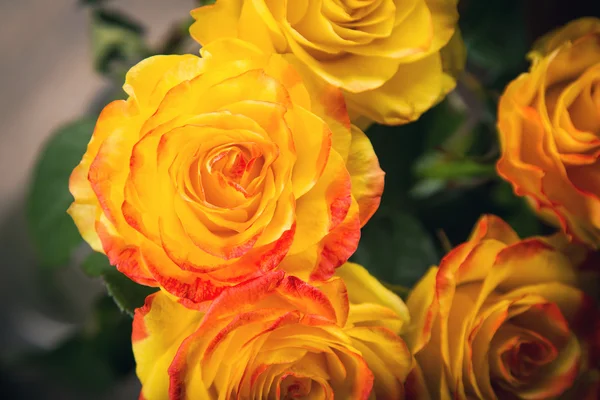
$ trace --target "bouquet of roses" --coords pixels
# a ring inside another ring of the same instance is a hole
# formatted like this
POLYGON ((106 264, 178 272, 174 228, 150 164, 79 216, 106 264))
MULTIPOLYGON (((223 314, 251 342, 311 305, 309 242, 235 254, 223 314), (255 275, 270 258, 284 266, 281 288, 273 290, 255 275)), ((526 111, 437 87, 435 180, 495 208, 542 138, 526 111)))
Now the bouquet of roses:
POLYGON ((200 54, 163 54, 148 56, 125 72, 123 89, 127 96, 106 105, 86 137, 87 148, 70 175, 69 189, 73 199, 68 211, 80 234, 95 252, 83 263, 89 274, 104 277, 113 296, 125 308, 134 307, 131 340, 142 399, 502 399, 599 398, 600 319, 593 287, 598 280, 595 250, 600 244, 600 18, 580 18, 540 37, 528 54, 528 70, 517 62, 500 88, 501 74, 477 60, 465 70, 466 46, 461 35, 457 0, 218 0, 191 10, 190 36, 201 45, 200 54))

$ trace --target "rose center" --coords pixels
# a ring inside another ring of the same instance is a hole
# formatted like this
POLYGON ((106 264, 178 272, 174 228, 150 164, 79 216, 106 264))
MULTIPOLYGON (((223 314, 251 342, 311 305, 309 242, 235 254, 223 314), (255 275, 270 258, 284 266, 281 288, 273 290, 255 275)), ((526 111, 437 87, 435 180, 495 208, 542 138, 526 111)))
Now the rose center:
POLYGON ((252 180, 257 177, 264 161, 261 154, 253 154, 246 148, 234 147, 220 151, 211 158, 208 163, 208 172, 219 177, 225 182, 241 191, 245 192, 245 189, 252 180))
POLYGON ((213 149, 204 156, 200 157, 189 165, 188 179, 191 183, 194 193, 191 197, 197 201, 221 208, 234 208, 249 201, 256 193, 260 191, 265 163, 265 158, 259 145, 252 143, 243 143, 239 144, 220 146, 213 149))
POLYGON ((511 393, 518 394, 536 387, 545 381, 546 377, 564 351, 569 335, 566 323, 556 306, 550 303, 532 305, 525 311, 516 315, 501 325, 495 334, 490 345, 489 361, 492 384, 499 393, 511 393))
POLYGON ((304 398, 310 396, 312 389, 312 381, 310 378, 291 375, 288 375, 281 380, 280 386, 280 390, 281 398, 286 400, 299 399, 304 398))
POLYGON ((540 367, 553 361, 556 356, 548 346, 547 344, 536 341, 520 342, 504 353, 502 357, 504 362, 514 377, 520 380, 525 380, 533 375, 540 367))
POLYGON ((355 53, 355 48, 364 46, 378 40, 388 38, 392 33, 395 26, 396 6, 393 0, 324 0, 320 5, 316 2, 298 2, 292 6, 288 1, 287 17, 290 27, 290 34, 306 52, 316 59, 322 61, 338 60, 355 53), (319 23, 315 24, 315 15, 319 15, 319 23))
POLYGON ((596 136, 600 136, 600 80, 594 80, 584 87, 570 106, 568 111, 573 125, 578 130, 595 134, 596 136))

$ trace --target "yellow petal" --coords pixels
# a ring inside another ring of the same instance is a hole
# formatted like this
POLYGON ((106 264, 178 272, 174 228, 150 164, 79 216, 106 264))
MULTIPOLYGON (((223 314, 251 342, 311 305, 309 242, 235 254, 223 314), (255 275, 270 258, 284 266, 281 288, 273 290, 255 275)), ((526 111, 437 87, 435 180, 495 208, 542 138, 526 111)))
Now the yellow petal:
POLYGON ((142 396, 147 400, 162 400, 168 397, 169 383, 168 369, 182 341, 196 330, 204 314, 197 311, 187 309, 161 292, 159 292, 148 297, 144 306, 135 310, 132 335, 132 345, 136 363, 136 372, 142 384, 142 396))
MULTIPOLYGON (((434 29, 436 26, 432 25, 432 16, 428 6, 425 1, 414 2, 409 14, 405 16, 403 20, 395 26, 392 32, 389 36, 371 42, 360 46, 353 46, 349 50, 354 53, 371 56, 380 56, 398 59, 402 59, 402 62, 411 62, 439 49, 433 48, 434 29)), ((410 8, 408 4, 397 4, 396 11, 400 13, 404 10, 410 8)), ((440 41, 445 38, 440 37, 440 41)))
POLYGON ((431 337, 431 332, 436 321, 439 306, 438 305, 434 290, 436 279, 437 267, 432 267, 415 286, 408 297, 406 304, 410 314, 411 321, 410 330, 406 332, 404 336, 407 344, 412 353, 415 354, 427 345, 431 337))
POLYGON ((388 79, 382 86, 374 88, 364 89, 360 92, 345 91, 348 106, 356 112, 366 116, 380 123, 394 125, 406 123, 417 119, 420 115, 442 99, 446 92, 443 80, 444 75, 440 53, 435 53, 415 62, 399 65, 393 76, 388 79))
POLYGON ((340 89, 324 81, 317 76, 304 64, 295 56, 291 54, 286 54, 285 58, 294 68, 301 77, 307 92, 311 94, 310 99, 310 111, 323 118, 332 132, 332 147, 341 155, 344 160, 347 160, 349 150, 351 141, 350 122, 345 100, 343 94, 340 89))
POLYGON ((296 198, 300 198, 305 194, 310 191, 322 176, 326 167, 331 150, 331 131, 324 121, 314 114, 297 105, 288 116, 291 121, 291 129, 294 141, 297 157, 292 177, 292 182, 296 198))
POLYGON ((545 35, 534 43, 533 50, 528 56, 532 61, 536 62, 543 57, 555 50, 566 42, 572 41, 582 37, 589 33, 600 32, 600 19, 589 17, 585 18, 585 17, 570 22, 566 25, 555 30, 545 35))
POLYGON ((381 169, 376 155, 369 139, 358 127, 352 125, 352 140, 349 154, 346 166, 351 177, 352 185, 352 193, 359 206, 361 226, 364 226, 379 207, 384 185, 384 178, 385 174, 381 169))
POLYGON ((369 303, 381 305, 394 311, 404 323, 408 323, 410 320, 408 309, 404 303, 399 297, 384 286, 362 266, 358 264, 347 262, 336 270, 336 275, 342 278, 347 286, 348 294, 351 303, 356 304, 369 303))
POLYGON ((348 326, 380 326, 389 329, 395 333, 400 334, 406 326, 407 321, 404 316, 399 315, 396 311, 384 306, 372 303, 351 304, 348 320, 348 326))
POLYGON ((458 19, 459 16, 457 6, 458 0, 425 0, 430 11, 432 20, 432 25, 434 32, 434 36, 431 48, 432 50, 437 51, 448 43, 451 39, 455 32, 458 19))
POLYGON ((69 208, 68 212, 73 219, 83 237, 95 251, 103 252, 102 245, 95 228, 95 222, 103 211, 88 178, 90 167, 107 137, 117 132, 122 132, 119 125, 127 125, 122 122, 131 118, 132 111, 129 103, 119 100, 108 104, 103 110, 100 115, 86 151, 81 161, 71 174, 69 185, 69 189, 75 200, 69 208))
POLYGON ((412 357, 405 343, 394 332, 382 327, 355 327, 346 330, 347 334, 353 339, 353 344, 361 353, 369 368, 373 373, 374 377, 373 388, 373 394, 379 398, 399 399, 403 397, 403 384, 410 370, 412 362, 412 357))
POLYGON ((195 9, 190 12, 195 21, 190 28, 190 35, 203 46, 204 46, 216 40, 226 37, 238 37, 238 24, 243 4, 243 0, 219 0, 213 4, 200 7, 195 9), (219 24, 213 23, 218 18, 219 24))
POLYGON ((297 225, 296 237, 289 254, 295 254, 318 242, 334 228, 344 220, 351 203, 351 187, 350 178, 342 159, 336 152, 331 152, 326 166, 321 177, 313 188, 303 196, 297 199, 296 205, 297 225))
POLYGON ((296 42, 295 38, 289 38, 288 42, 291 50, 297 58, 329 83, 350 92, 355 93, 373 89, 381 86, 394 75, 398 67, 398 62, 384 57, 375 57, 349 54, 337 59, 326 61, 320 61, 316 59, 311 55, 296 42))
POLYGON ((126 93, 134 100, 140 109, 150 108, 150 112, 162 101, 166 93, 172 88, 184 81, 192 79, 201 73, 204 69, 204 61, 199 57, 192 55, 160 55, 151 57, 145 59, 130 69, 127 74, 123 88, 126 93))
POLYGON ((335 270, 346 262, 355 251, 358 245, 360 234, 360 222, 358 216, 358 205, 352 196, 350 196, 351 203, 344 220, 335 225, 320 241, 309 246, 304 250, 298 253, 292 254, 288 254, 279 267, 291 274, 308 281, 320 281, 328 279, 334 274, 335 270))

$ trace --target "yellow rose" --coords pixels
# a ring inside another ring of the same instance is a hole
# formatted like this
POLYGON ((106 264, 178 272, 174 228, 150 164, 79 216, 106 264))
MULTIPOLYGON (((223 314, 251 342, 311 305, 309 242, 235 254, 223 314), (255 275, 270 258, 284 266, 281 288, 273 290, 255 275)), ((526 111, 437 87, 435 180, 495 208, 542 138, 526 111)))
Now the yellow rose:
POLYGON ((136 311, 133 324, 132 340, 138 375, 142 383, 141 399, 149 400, 220 399, 335 399, 354 400, 380 399, 399 400, 403 398, 403 383, 411 365, 411 357, 402 339, 390 328, 398 325, 399 315, 384 307, 369 304, 368 309, 350 305, 342 279, 334 278, 314 287, 292 276, 284 276, 283 271, 274 271, 261 277, 227 289, 207 307, 206 313, 187 309, 160 292, 147 298, 145 306, 136 311))
POLYGON ((516 194, 526 197, 543 217, 561 226, 564 231, 593 246, 600 245, 600 143, 600 19, 584 18, 573 22, 541 39, 530 55, 533 63, 529 72, 521 75, 507 87, 500 101, 498 113, 498 126, 502 148, 502 155, 497 165, 498 173, 512 184, 516 194))
POLYGON ((330 85, 305 84, 294 68, 278 54, 266 55, 252 45, 236 39, 226 39, 209 44, 202 51, 203 59, 193 55, 152 57, 131 68, 124 87, 130 98, 109 104, 101 114, 86 153, 71 177, 70 188, 75 200, 69 211, 84 237, 95 250, 105 252, 113 265, 138 283, 161 287, 191 307, 216 296, 225 288, 259 276, 276 268, 282 268, 303 279, 327 279, 356 250, 361 228, 378 206, 383 186, 383 175, 368 138, 349 121, 342 94, 330 85))
POLYGON ((292 1, 270 0, 218 0, 215 4, 197 8, 191 12, 196 21, 190 29, 191 35, 204 46, 222 37, 236 37, 252 42, 266 51, 293 55, 294 61, 318 78, 342 89, 353 116, 362 116, 384 124, 400 124, 412 121, 439 101, 455 86, 456 66, 460 70, 464 64, 464 51, 462 40, 456 30, 457 14, 457 0, 343 0, 300 0, 292 1))
POLYGON ((407 384, 407 392, 417 399, 550 399, 563 394, 572 387, 577 378, 586 374, 597 360, 598 329, 598 314, 595 304, 578 286, 576 268, 582 259, 581 252, 568 244, 564 236, 538 237, 521 240, 509 226, 497 217, 485 216, 480 219, 470 239, 447 254, 438 267, 434 267, 418 282, 407 301, 412 323, 407 329, 406 340, 417 362, 407 384))

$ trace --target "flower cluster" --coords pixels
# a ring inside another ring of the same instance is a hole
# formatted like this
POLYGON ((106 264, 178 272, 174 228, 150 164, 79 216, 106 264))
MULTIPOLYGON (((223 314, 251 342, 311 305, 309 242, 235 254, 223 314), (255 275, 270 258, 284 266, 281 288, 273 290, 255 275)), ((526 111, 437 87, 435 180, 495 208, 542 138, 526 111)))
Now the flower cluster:
POLYGON ((134 314, 132 341, 143 400, 225 399, 547 399, 571 393, 576 398, 592 398, 600 392, 597 363, 600 321, 594 300, 584 292, 580 277, 592 251, 576 240, 600 245, 599 137, 600 133, 600 20, 584 18, 541 40, 531 54, 532 69, 509 85, 500 102, 498 122, 503 152, 497 170, 549 220, 559 223, 566 233, 521 239, 505 222, 494 216, 482 216, 469 240, 453 249, 414 286, 406 303, 361 266, 347 261, 358 247, 361 230, 378 208, 384 187, 384 174, 368 137, 360 129, 374 122, 391 125, 412 122, 452 90, 464 62, 464 49, 457 26, 457 0, 220 0, 192 11, 191 35, 202 45, 201 55, 169 55, 149 57, 128 71, 123 88, 129 98, 109 103, 101 114, 84 157, 71 176, 70 189, 75 199, 69 211, 85 240, 133 282, 158 288, 134 314))

